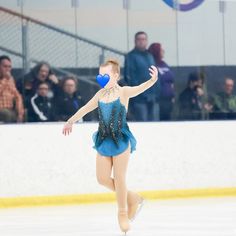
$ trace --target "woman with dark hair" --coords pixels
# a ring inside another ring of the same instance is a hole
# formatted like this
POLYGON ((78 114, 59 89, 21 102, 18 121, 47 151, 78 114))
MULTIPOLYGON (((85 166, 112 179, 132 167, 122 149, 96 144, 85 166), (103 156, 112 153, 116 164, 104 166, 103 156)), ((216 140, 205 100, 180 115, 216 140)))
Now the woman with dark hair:
POLYGON ((32 96, 34 96, 37 90, 38 85, 43 82, 47 82, 50 86, 51 90, 49 94, 49 96, 53 97, 57 92, 59 79, 58 81, 58 79, 53 72, 50 66, 47 62, 41 62, 34 67, 33 67, 29 73, 25 75, 21 78, 17 80, 17 87, 20 92, 24 97, 26 102, 29 101, 32 96))
POLYGON ((171 118, 171 114, 175 100, 174 97, 175 97, 174 84, 174 76, 166 62, 163 60, 164 56, 164 49, 163 49, 161 44, 159 43, 155 43, 151 44, 148 50, 153 56, 157 67, 158 67, 161 86, 160 105, 160 120, 170 120, 171 118))

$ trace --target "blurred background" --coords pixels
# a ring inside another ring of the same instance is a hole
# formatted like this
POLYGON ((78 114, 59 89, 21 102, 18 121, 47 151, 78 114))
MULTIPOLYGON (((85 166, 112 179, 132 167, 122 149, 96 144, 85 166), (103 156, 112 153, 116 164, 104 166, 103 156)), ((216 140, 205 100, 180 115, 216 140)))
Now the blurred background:
MULTIPOLYGON (((7 104, 0 104, 0 119, 2 123, 28 122, 64 121, 91 98, 99 88, 95 79, 98 72, 99 65, 109 58, 116 58, 121 64, 121 85, 136 85, 148 79, 147 73, 141 73, 147 70, 150 64, 155 64, 159 69, 160 80, 158 85, 146 94, 131 102, 128 117, 130 121, 160 121, 236 119, 236 98, 235 94, 236 58, 236 34, 234 29, 236 21, 236 1, 206 0, 101 0, 97 1, 89 0, 0 0, 0 56, 4 56, 1 62, 0 75, 10 73, 15 82, 16 89, 20 93, 6 99, 11 101, 7 104), (143 104, 139 114, 134 114, 135 103, 143 104)), ((97 112, 92 112, 83 118, 83 121, 97 121, 97 112)), ((2 102, 7 95, 1 95, 2 102)))

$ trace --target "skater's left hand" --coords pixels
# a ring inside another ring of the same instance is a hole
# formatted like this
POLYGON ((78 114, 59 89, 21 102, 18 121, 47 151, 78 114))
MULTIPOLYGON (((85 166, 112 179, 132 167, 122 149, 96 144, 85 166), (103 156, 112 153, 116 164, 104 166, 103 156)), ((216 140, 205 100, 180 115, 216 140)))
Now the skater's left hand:
POLYGON ((155 82, 158 80, 158 72, 157 67, 156 67, 152 65, 149 69, 150 73, 149 73, 151 77, 151 79, 154 83, 155 82))

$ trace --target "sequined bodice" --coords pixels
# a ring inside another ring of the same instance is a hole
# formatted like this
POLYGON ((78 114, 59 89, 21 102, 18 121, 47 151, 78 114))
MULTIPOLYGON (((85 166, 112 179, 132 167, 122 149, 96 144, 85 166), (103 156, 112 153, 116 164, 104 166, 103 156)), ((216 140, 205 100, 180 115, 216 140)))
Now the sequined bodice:
POLYGON ((122 135, 121 129, 125 127, 127 127, 128 128, 126 120, 126 110, 125 106, 121 103, 120 98, 117 98, 117 99, 113 101, 108 103, 100 101, 98 103, 99 126, 98 130, 99 132, 99 142, 101 142, 106 138, 108 137, 113 139, 113 140, 117 145, 119 139, 122 135))
POLYGON ((106 123, 108 123, 111 117, 111 115, 118 115, 118 113, 122 113, 123 114, 119 114, 122 116, 123 120, 126 119, 126 109, 124 105, 120 102, 120 98, 119 97, 113 101, 109 102, 107 102, 99 101, 99 102, 98 106, 103 118, 106 123))

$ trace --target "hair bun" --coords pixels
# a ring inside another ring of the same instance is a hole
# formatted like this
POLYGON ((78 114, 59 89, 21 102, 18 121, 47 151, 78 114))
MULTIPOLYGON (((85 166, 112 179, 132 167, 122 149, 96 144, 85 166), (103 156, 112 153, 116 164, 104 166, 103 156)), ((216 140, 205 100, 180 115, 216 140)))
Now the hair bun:
POLYGON ((106 62, 99 66, 102 66, 100 67, 111 65, 114 72, 119 74, 120 76, 120 65, 118 60, 111 58, 110 58, 106 60, 106 62))
POLYGON ((119 66, 119 64, 118 60, 114 59, 110 58, 112 59, 108 59, 105 64, 109 64, 109 63, 119 66))

